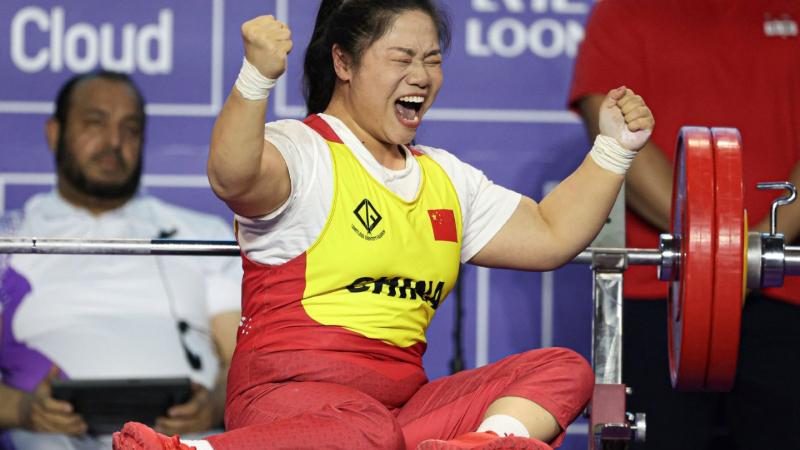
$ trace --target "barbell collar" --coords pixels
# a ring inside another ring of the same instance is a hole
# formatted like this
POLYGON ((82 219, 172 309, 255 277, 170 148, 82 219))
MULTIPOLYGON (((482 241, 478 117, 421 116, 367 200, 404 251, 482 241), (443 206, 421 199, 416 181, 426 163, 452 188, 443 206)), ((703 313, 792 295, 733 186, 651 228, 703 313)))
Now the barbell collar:
POLYGON ((674 281, 678 279, 680 275, 680 242, 679 238, 667 233, 660 234, 659 248, 661 256, 661 260, 657 268, 657 275, 660 281, 674 281))
POLYGON ((760 287, 765 288, 776 287, 780 287, 784 284, 785 268, 785 251, 784 236, 779 233, 775 235, 767 234, 761 234, 762 247, 761 250, 761 278, 760 287))
POLYGON ((762 246, 761 233, 754 231, 748 233, 746 253, 746 264, 747 268, 746 275, 746 286, 751 289, 759 289, 762 279, 762 246))

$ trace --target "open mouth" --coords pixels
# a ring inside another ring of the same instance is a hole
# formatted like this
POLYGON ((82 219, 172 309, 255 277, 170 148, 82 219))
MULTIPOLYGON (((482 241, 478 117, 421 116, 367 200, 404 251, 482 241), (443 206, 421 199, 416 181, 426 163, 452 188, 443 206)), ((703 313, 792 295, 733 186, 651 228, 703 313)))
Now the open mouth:
POLYGON ((411 128, 415 128, 419 125, 420 121, 419 113, 424 102, 425 98, 421 96, 405 96, 399 98, 395 103, 395 110, 398 117, 402 124, 411 128))

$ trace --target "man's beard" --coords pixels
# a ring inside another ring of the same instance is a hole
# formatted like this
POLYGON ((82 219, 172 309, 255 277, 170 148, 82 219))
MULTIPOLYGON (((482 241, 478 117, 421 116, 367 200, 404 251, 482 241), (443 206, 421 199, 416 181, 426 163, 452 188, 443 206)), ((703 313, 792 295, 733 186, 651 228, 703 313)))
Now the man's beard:
MULTIPOLYGON (((56 164, 59 175, 78 191, 91 197, 107 200, 127 199, 132 197, 139 187, 142 168, 142 152, 140 151, 136 166, 127 179, 120 182, 98 182, 90 180, 81 169, 67 145, 62 131, 59 136, 56 151, 56 164)), ((110 155, 116 158, 121 168, 127 166, 119 148, 107 148, 92 157, 92 159, 104 157, 110 155)))

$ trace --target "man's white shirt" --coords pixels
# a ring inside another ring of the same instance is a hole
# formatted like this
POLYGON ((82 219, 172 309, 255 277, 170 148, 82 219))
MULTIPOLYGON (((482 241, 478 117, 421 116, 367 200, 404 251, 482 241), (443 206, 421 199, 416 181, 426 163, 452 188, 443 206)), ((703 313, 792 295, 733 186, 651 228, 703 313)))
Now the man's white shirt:
MULTIPOLYGON (((20 255, 8 257, 7 267, 21 275, 31 285, 31 290, 20 302, 11 320, 13 339, 47 357, 73 379, 170 377, 187 376, 209 388, 213 386, 218 372, 218 361, 210 335, 210 317, 223 312, 240 310, 241 264, 239 258, 222 257, 88 255, 20 255), (178 326, 180 319, 190 325, 183 338, 190 351, 200 357, 202 369, 191 369, 185 355, 178 326)), ((229 227, 219 218, 171 205, 150 196, 138 196, 119 209, 95 216, 66 202, 55 192, 37 195, 28 200, 13 230, 15 236, 45 238, 64 237, 84 239, 125 238, 151 239, 163 236, 180 239, 230 240, 233 235, 229 227)))

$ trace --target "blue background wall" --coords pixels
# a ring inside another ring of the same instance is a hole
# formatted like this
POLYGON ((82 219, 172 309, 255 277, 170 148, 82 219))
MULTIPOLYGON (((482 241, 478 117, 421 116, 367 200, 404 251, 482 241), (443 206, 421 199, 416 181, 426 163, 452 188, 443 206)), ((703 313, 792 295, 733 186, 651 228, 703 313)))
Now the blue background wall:
MULTIPOLYGON (((20 207, 31 193, 52 188, 53 161, 44 139, 44 125, 59 85, 73 73, 103 66, 132 73, 149 103, 144 187, 149 192, 175 202, 230 218, 227 208, 211 194, 205 175, 208 142, 214 118, 238 73, 242 56, 240 24, 260 14, 273 14, 289 24, 296 44, 287 72, 271 98, 269 119, 304 116, 300 84, 303 50, 310 34, 319 0, 195 0, 191 1, 145 0, 124 2, 116 0, 3 0, 0 11, 0 211, 20 207)), ((445 0, 453 25, 453 46, 445 62, 445 83, 435 108, 427 115, 417 142, 447 149, 481 169, 496 182, 538 199, 577 165, 590 147, 577 117, 564 109, 574 59, 593 0, 445 0)), ((465 267, 462 276, 464 299, 464 357, 467 368, 487 363, 510 354, 541 346, 567 346, 589 356, 591 337, 591 275, 587 266, 573 266, 545 274, 465 267)), ((431 379, 447 374, 453 351, 454 303, 452 297, 441 307, 430 331, 426 365, 431 379)), ((565 448, 586 448, 586 424, 582 421, 571 428, 565 448)))

